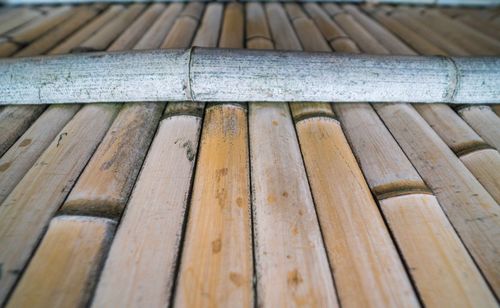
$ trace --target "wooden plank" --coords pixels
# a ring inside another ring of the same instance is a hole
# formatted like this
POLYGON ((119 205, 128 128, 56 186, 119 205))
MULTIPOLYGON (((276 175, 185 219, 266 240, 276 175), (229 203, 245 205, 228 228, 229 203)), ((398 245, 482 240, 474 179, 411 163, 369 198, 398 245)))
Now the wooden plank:
POLYGON ((458 112, 463 119, 489 144, 498 150, 500 150, 500 118, 495 113, 489 106, 477 106, 475 107, 467 107, 459 109, 458 112))
POLYGON ((126 26, 128 27, 119 38, 114 41, 108 49, 110 51, 125 50, 132 49, 137 42, 141 39, 143 35, 150 27, 153 23, 163 11, 165 9, 165 5, 161 3, 155 3, 148 6, 142 14, 132 23, 126 26))
POLYGON ((163 41, 169 32, 177 17, 185 6, 181 3, 173 3, 168 6, 146 33, 139 41, 136 45, 134 49, 152 49, 157 48, 160 46, 152 46, 150 42, 163 42, 163 41))
POLYGON ((2 132, 0 135, 0 156, 2 156, 15 142, 32 123, 42 113, 46 106, 41 105, 39 106, 7 106, 0 111, 0 131, 2 132))
MULTIPOLYGON (((473 306, 482 305, 490 305, 495 302, 479 272, 448 221, 435 197, 426 194, 422 194, 410 187, 405 186, 403 181, 399 186, 394 186, 384 194, 377 194, 384 216, 389 222, 389 226, 413 278, 422 300, 425 305, 437 304, 446 306, 458 302, 462 304, 473 306), (444 279, 437 279, 442 271, 449 272, 457 272, 454 276, 448 276, 444 279)), ((397 168, 389 161, 379 160, 392 152, 404 168, 401 179, 413 174, 425 190, 424 184, 399 147, 391 137, 387 138, 392 146, 390 150, 386 145, 378 143, 381 137, 369 134, 375 131, 381 136, 391 136, 379 118, 368 105, 363 106, 333 105, 343 125, 369 184, 373 187, 373 179, 381 178, 383 168, 397 172, 397 168), (367 165, 368 158, 375 159, 371 165, 367 165), (381 164, 381 169, 373 169, 373 165, 381 164), (385 153, 379 156, 372 153, 385 153), (366 148, 369 144, 372 148, 366 148)))
POLYGON ((113 19, 88 39, 86 40, 77 47, 72 50, 75 51, 80 52, 87 51, 97 51, 106 49, 114 40, 117 36, 125 30, 139 15, 145 8, 145 4, 138 4, 133 4, 128 7, 116 17, 113 19))
POLYGON ((32 56, 45 53, 73 32, 78 29, 88 21, 98 14, 98 10, 91 6, 83 6, 75 9, 74 14, 55 28, 40 37, 26 47, 17 52, 14 56, 18 57, 27 56, 32 56))
MULTIPOLYGON (((205 115, 200 144, 200 150, 193 187, 190 209, 176 289, 175 304, 182 307, 200 306, 253 307, 253 265, 250 210, 248 131, 246 108, 240 105, 222 104, 208 105, 205 115)), ((242 10, 239 4, 226 6, 219 45, 243 48, 243 21, 242 10)), ((206 13, 215 13, 214 17, 218 17, 217 24, 201 23, 205 28, 203 32, 198 31, 197 38, 210 30, 214 33, 204 39, 218 34, 222 16, 220 11, 210 11, 208 6, 206 13)))
POLYGON ((17 141, 0 159, 0 205, 42 153, 54 139, 64 126, 72 117, 79 110, 80 106, 76 105, 67 106, 63 105, 59 106, 53 105, 46 110, 17 141))
POLYGON ((11 297, 6 307, 81 307, 86 306, 91 297, 103 258, 106 254, 114 232, 115 222, 108 219, 79 216, 60 216, 52 219, 46 234, 11 297))
POLYGON ((121 12, 125 9, 122 5, 112 5, 97 17, 90 22, 53 49, 49 51, 49 54, 62 54, 69 53, 73 49, 89 38, 93 34, 99 30, 105 25, 113 19, 121 12))
MULTIPOLYGON (((202 110, 200 104, 188 103, 184 104, 168 104, 165 113, 165 117, 160 124, 147 156, 112 245, 99 282, 93 302, 93 307, 112 306, 133 306, 164 307, 169 305, 174 282, 177 260, 186 208, 188 203, 193 171, 198 148, 202 110)), ((165 39, 171 46, 186 47, 181 45, 185 41, 191 41, 196 27, 183 27, 185 18, 180 17, 173 26, 171 31, 165 39), (179 37, 179 41, 172 39, 179 37), (181 33, 187 37, 181 37, 181 33)), ((190 2, 182 13, 189 13, 200 5, 190 2)))
POLYGON ((424 304, 430 307, 496 307, 497 304, 488 287, 451 226, 434 196, 414 194, 380 200, 380 204, 389 226, 394 233, 398 244, 403 253, 424 304))
POLYGON ((7 35, 11 41, 22 44, 26 44, 31 42, 45 33, 54 28, 62 22, 71 17, 74 13, 75 9, 69 6, 62 6, 53 9, 47 14, 28 23, 24 25, 20 28, 16 30, 11 32, 7 35))
MULTIPOLYGON (((292 108, 299 140, 321 227, 341 305, 352 306, 418 306, 418 300, 414 293, 409 279, 367 184, 338 122, 332 118, 334 113, 323 108, 309 111, 309 117, 304 117, 304 109, 298 115, 292 108), (384 262, 372 262, 372 260, 384 260, 384 262)), ((293 7, 295 17, 300 16, 300 19, 292 19, 299 38, 305 50, 326 51, 330 49, 315 26, 304 22, 307 18, 297 4, 286 4, 290 16, 293 7), (309 43, 313 39, 321 41, 309 43)))
MULTIPOLYGON (((334 307, 338 305, 332 278, 317 219, 315 210, 289 108, 286 104, 252 103, 249 107, 249 116, 252 188, 256 269, 257 279, 257 304, 268 306, 313 305, 334 307)), ((266 4, 270 29, 277 47, 300 50, 300 44, 295 35, 281 4, 266 4)))
POLYGON ((10 248, 0 250, 0 261, 4 273, 9 273, 0 277, 0 302, 4 301, 6 296, 19 276, 41 237, 51 217, 64 200, 78 176, 107 130, 111 121, 116 114, 117 108, 112 105, 87 105, 68 123, 0 206, 0 240, 1 246, 10 248))

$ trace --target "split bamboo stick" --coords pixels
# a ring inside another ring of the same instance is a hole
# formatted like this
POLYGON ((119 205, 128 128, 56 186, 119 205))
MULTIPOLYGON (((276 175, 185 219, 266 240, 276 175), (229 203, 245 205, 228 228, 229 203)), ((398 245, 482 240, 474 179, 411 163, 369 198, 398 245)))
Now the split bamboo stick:
MULTIPOLYGON (((149 151, 114 240, 100 279, 92 305, 96 307, 107 306, 144 305, 153 307, 166 306, 170 303, 171 293, 175 277, 174 276, 184 219, 197 151, 203 110, 201 104, 189 103, 185 104, 169 104, 167 107, 149 151)), ((198 3, 190 3, 185 8, 172 27, 164 42, 168 42, 167 48, 189 47, 184 42, 190 43, 197 26, 191 28, 193 18, 183 14, 194 11, 198 20, 204 8, 198 3)), ((169 19, 164 20, 167 24, 169 19)))
POLYGON ((18 29, 9 33, 8 33, 7 37, 12 41, 21 44, 26 44, 31 42, 55 27, 70 17, 74 14, 75 9, 69 6, 61 6, 63 7, 58 7, 51 10, 45 15, 32 21, 18 29))
POLYGON ((14 9, 0 19, 0 35, 4 35, 6 33, 19 27, 40 16, 41 14, 40 12, 32 8, 24 7, 14 9))
POLYGON ((139 41, 134 48, 138 50, 147 49, 151 49, 151 42, 163 41, 172 27, 177 17, 181 12, 184 6, 182 3, 171 3, 158 18, 143 37, 139 41))
POLYGON ((245 14, 246 34, 245 36, 246 48, 251 49, 273 49, 274 45, 266 18, 266 14, 262 5, 262 4, 252 2, 248 2, 245 7, 245 14))
POLYGON ((19 48, 19 46, 15 43, 10 41, 6 38, 1 37, 0 40, 0 57, 7 57, 11 55, 16 52, 19 48))
MULTIPOLYGON (((431 306, 461 305, 468 306, 486 305, 493 306, 495 302, 484 281, 441 209, 435 197, 415 188, 425 189, 426 187, 422 180, 374 111, 368 104, 350 105, 332 105, 343 125, 353 149, 356 153, 362 169, 368 182, 379 202, 383 213, 412 275, 418 291, 424 304, 431 306), (440 279, 436 279, 445 268, 447 273, 456 273, 440 279), (381 184, 378 179, 387 179, 386 184, 381 184), (386 160, 387 153, 391 153, 391 160, 386 160), (398 177, 386 177, 387 172, 398 177), (378 184, 385 190, 375 190, 378 184), (411 186, 405 184, 414 182, 411 186)), ((347 53, 352 50, 339 50, 347 53)))
MULTIPOLYGON (((77 105, 68 106, 60 105, 51 106, 35 120, 30 127, 0 159, 0 205, 22 178, 27 171, 32 167, 36 160, 59 133, 66 124, 81 107, 77 105)), ((0 121, 0 127, 2 122, 0 121)))
MULTIPOLYGON (((257 283, 257 304, 270 307, 297 305, 338 307, 334 285, 329 268, 327 255, 324 247, 309 186, 288 104, 249 103, 250 150, 252 186, 254 235, 257 283)), ((280 3, 268 3, 265 7, 270 25, 264 32, 271 33, 274 40, 281 38, 281 42, 275 41, 276 45, 289 49, 301 50, 296 37, 289 35, 294 32, 280 3)), ((255 22, 267 28, 266 15, 261 8, 255 22)), ((252 38, 252 33, 248 33, 248 38, 252 38)))
MULTIPOLYGON (((205 113, 199 152, 190 208, 179 271, 175 299, 175 305, 182 307, 213 306, 231 307, 236 306, 249 307, 253 306, 253 270, 250 207, 247 112, 245 106, 229 104, 208 105, 205 113)), ((243 12, 241 4, 233 3, 226 6, 221 28, 222 4, 214 3, 207 6, 206 17, 202 23, 203 32, 198 31, 197 37, 211 31, 209 39, 218 34, 221 27, 219 47, 243 48, 243 12)), ((210 46, 218 46, 214 39, 210 46)))
POLYGON ((488 143, 494 147, 498 150, 500 150, 500 119, 494 111, 488 106, 484 106, 470 107, 466 106, 466 107, 458 109, 458 112, 463 119, 488 143))
POLYGON ((89 6, 83 6, 75 9, 74 14, 68 19, 67 19, 55 28, 40 37, 14 55, 16 57, 34 56, 35 55, 42 54, 49 50, 66 37, 90 20, 99 13, 95 7, 89 6))
POLYGON ((117 16, 121 12, 125 9, 122 5, 112 5, 102 13, 96 18, 83 27, 60 44, 51 50, 50 50, 48 54, 63 54, 68 53, 90 37, 93 34, 101 29, 105 25, 117 16))
POLYGON ((0 111, 0 131, 2 132, 0 135, 0 157, 9 149, 22 134, 37 118, 44 110, 46 106, 40 105, 42 106, 8 106, 0 111))
MULTIPOLYGON (((432 127, 443 140, 455 153, 459 157, 489 147, 483 139, 462 119, 447 105, 441 104, 428 105, 420 104, 414 106, 420 114, 432 127)), ((495 154, 489 151, 481 151, 476 155, 472 155, 468 157, 468 162, 467 167, 487 190, 497 202, 500 202, 499 188, 500 176, 495 168, 488 168, 487 166, 495 166, 500 162, 500 154, 495 154), (472 163, 471 159, 477 159, 486 164, 486 166, 481 168, 479 163, 472 163)), ((492 133, 500 128, 500 122, 495 114, 489 112, 489 117, 492 121, 484 121, 484 114, 488 113, 477 107, 478 113, 483 121, 475 121, 481 123, 481 127, 486 127, 486 135, 495 137, 496 133, 492 133)), ((415 45, 423 53, 427 55, 434 53, 434 48, 429 48, 428 44, 415 45)), ((375 13, 375 17, 379 20, 391 21, 390 17, 379 13, 375 13)), ((385 23, 389 30, 396 32, 399 24, 385 23)), ((419 36, 422 42, 425 39, 419 36)))
MULTIPOLYGON (((292 110, 309 180, 318 213, 319 220, 329 257, 341 305, 373 307, 380 306, 417 307, 419 304, 399 256, 371 194, 339 124, 333 117, 333 111, 321 108, 305 110, 292 103, 292 110), (369 260, 385 260, 379 263, 374 263, 369 260)), ((287 4, 286 8, 292 20, 302 45, 306 51, 330 51, 330 48, 313 22, 305 15, 297 4, 287 4), (310 42, 312 37, 316 42, 310 42)), ((318 8, 317 4, 306 4, 305 6, 318 8)))
POLYGON ((196 48, 187 50, 143 51, 97 54, 69 55, 39 58, 5 59, 0 61, 0 99, 0 104, 117 102, 170 100, 175 101, 275 101, 354 102, 433 102, 484 104, 500 99, 500 58, 456 58, 409 56, 365 55, 350 55, 330 53, 316 53, 214 49, 196 48))
POLYGON ((480 19, 469 13, 469 10, 461 9, 450 9, 456 11, 448 11, 444 8, 440 8, 439 11, 441 13, 449 16, 449 17, 464 23, 470 27, 475 29, 497 40, 500 40, 500 33, 496 27, 492 27, 492 25, 480 19))
MULTIPOLYGON (((436 195, 444 211, 458 234, 493 289, 497 291, 500 282, 498 278, 500 269, 496 264, 498 247, 496 239, 499 235, 500 213, 496 202, 486 190, 417 112, 413 107, 407 104, 383 104, 374 106, 383 121, 422 177, 436 195)), ((485 290, 476 283, 467 284, 485 290)), ((480 298, 488 298, 486 289, 480 298)), ((475 297, 472 293, 468 298, 472 299, 475 297)))
POLYGON ((45 236, 13 293, 6 307, 82 307, 86 306, 91 297, 92 289, 87 285, 87 281, 95 279, 98 275, 103 258, 107 252, 115 226, 115 222, 109 219, 79 216, 59 216, 52 220, 45 236), (50 271, 46 271, 49 265, 50 271))
POLYGON ((82 43, 77 47, 72 50, 74 51, 81 52, 104 50, 112 43, 114 39, 128 27, 139 15, 144 9, 145 4, 133 4, 128 7, 116 17, 113 20, 113 22, 108 23, 102 28, 88 39, 82 43))
POLYGON ((4 201, 0 206, 0 240, 1 246, 10 248, 0 250, 0 261, 3 271, 10 274, 0 277, 0 302, 4 302, 7 295, 17 280, 30 257, 46 227, 49 220, 64 200, 76 179, 107 130, 112 119, 116 113, 116 108, 111 105, 88 105, 83 108, 62 130, 4 201))

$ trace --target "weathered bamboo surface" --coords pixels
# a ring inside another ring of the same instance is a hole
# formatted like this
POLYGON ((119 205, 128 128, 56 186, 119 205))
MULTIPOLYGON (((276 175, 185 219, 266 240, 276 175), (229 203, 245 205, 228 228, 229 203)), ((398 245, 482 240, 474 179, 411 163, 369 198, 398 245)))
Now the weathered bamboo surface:
MULTIPOLYGON (((500 159, 500 104, 486 105, 414 104, 376 104, 372 101, 343 103, 337 101, 274 103, 258 101, 270 93, 255 93, 248 103, 242 99, 247 84, 230 82, 227 99, 210 103, 170 102, 165 99, 149 102, 98 104, 81 100, 71 104, 0 106, 0 307, 250 307, 254 306, 361 307, 497 307, 500 282, 499 243, 500 159)), ((226 48, 221 74, 235 64, 234 49, 252 49, 251 62, 237 69, 265 74, 258 50, 303 52, 354 53, 443 56, 498 55, 499 8, 455 8, 341 4, 308 2, 304 3, 138 3, 0 7, 0 56, 64 55, 73 52, 165 49, 193 62, 196 73, 204 62, 197 55, 211 53, 200 47, 226 48), (188 54, 172 50, 198 46, 188 54)), ((286 82, 308 85, 307 81, 293 81, 327 71, 327 64, 313 71, 289 76, 286 82)), ((131 91, 158 94, 143 74, 131 91)), ((206 99, 196 87, 206 87, 210 79, 195 77, 190 84, 193 96, 206 99)), ((91 81, 97 87, 115 77, 107 67, 100 67, 102 78, 91 81)), ((135 60, 123 62, 123 68, 144 72, 135 60)), ((276 53, 284 67, 292 62, 290 54, 276 53)), ((187 68, 178 67, 181 94, 187 68)), ((410 80, 408 89, 431 89, 410 80)), ((416 102, 417 91, 408 92, 408 103, 416 102)), ((37 103, 37 95, 25 98, 27 103, 37 103)), ((222 87, 212 80, 214 91, 222 87)), ((331 87, 342 85, 339 77, 331 87)), ((119 87, 112 94, 120 98, 119 87)))

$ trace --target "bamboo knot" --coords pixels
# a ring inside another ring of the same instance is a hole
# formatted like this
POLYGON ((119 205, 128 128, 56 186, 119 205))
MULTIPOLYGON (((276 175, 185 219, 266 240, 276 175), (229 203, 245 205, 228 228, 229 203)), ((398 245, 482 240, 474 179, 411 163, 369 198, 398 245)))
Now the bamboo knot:
POLYGON ((191 74, 192 58, 194 50, 197 47, 193 46, 187 50, 188 54, 187 74, 186 87, 186 96, 189 101, 195 102, 195 97, 192 88, 192 78, 191 74))
POLYGON ((453 102, 455 101, 455 97, 458 91, 460 84, 460 74, 459 69, 456 63, 453 59, 452 57, 438 55, 437 57, 443 58, 448 64, 448 66, 450 69, 450 76, 449 80, 448 87, 443 90, 445 90, 443 96, 444 100, 449 102, 453 102))

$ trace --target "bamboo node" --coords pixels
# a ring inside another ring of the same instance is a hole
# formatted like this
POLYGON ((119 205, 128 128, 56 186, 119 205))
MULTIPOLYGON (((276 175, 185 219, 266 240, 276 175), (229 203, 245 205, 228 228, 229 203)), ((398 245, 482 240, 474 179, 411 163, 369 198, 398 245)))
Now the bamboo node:
POLYGON ((195 102, 195 97, 192 88, 192 78, 191 74, 192 58, 194 50, 197 47, 193 46, 188 49, 188 56, 187 75, 187 79, 186 81, 187 83, 185 91, 187 99, 190 101, 195 102))
POLYGON ((446 88, 443 96, 445 100, 446 101, 453 102, 455 101, 455 97, 459 87, 460 83, 460 76, 459 69, 456 63, 453 59, 453 58, 445 56, 439 56, 439 55, 436 57, 440 57, 447 61, 450 68, 450 80, 448 88, 446 88))

